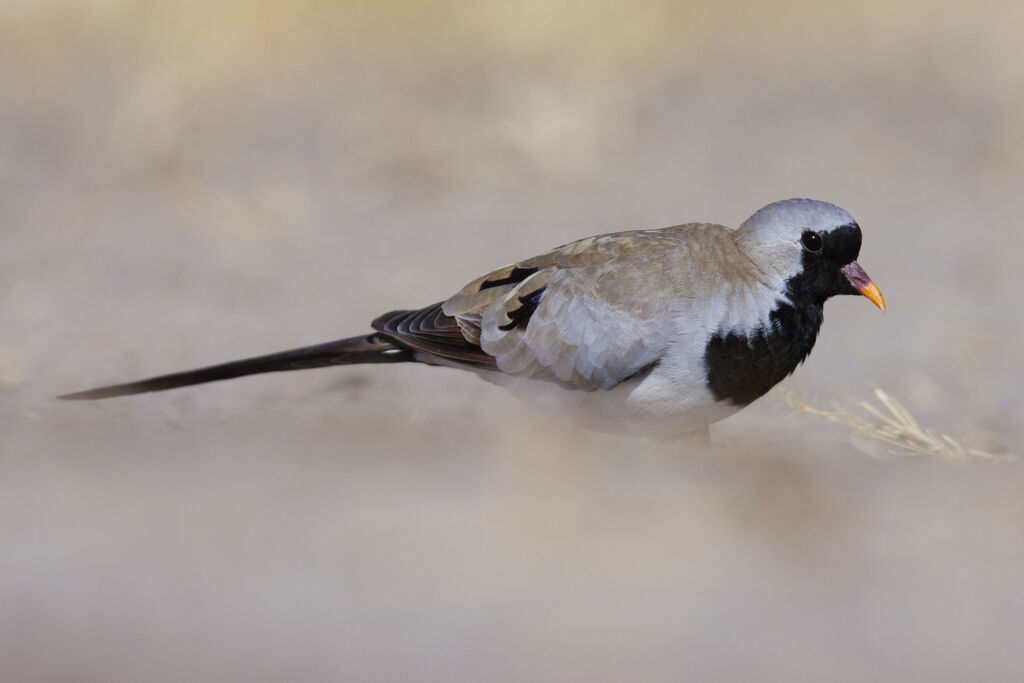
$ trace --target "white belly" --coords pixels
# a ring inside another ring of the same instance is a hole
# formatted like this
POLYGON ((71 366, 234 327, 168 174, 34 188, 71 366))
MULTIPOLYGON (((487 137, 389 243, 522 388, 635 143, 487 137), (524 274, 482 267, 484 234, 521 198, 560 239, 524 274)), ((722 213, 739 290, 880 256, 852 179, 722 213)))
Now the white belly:
POLYGON ((588 391, 567 389, 554 383, 488 372, 479 374, 489 381, 501 385, 522 400, 543 412, 558 411, 566 414, 588 429, 609 433, 646 436, 676 436, 704 430, 708 425, 732 415, 742 407, 725 402, 715 401, 701 379, 700 383, 682 382, 659 365, 647 373, 624 382, 609 390, 588 391))

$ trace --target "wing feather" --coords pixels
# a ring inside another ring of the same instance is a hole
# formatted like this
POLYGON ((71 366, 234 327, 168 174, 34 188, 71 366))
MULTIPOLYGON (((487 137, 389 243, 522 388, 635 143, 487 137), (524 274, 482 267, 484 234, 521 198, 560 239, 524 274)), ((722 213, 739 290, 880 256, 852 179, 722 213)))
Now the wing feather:
POLYGON ((499 269, 472 281, 442 305, 445 314, 453 317, 467 339, 473 339, 484 352, 494 357, 496 367, 505 373, 554 380, 585 390, 609 389, 658 362, 674 331, 667 319, 679 298, 699 296, 713 286, 714 272, 709 273, 705 258, 732 245, 731 230, 717 225, 693 224, 660 230, 617 233, 587 238, 499 269))
POLYGON ((498 370, 493 356, 483 351, 477 343, 471 341, 462 333, 460 324, 453 318, 444 314, 441 302, 421 309, 393 311, 385 314, 373 321, 372 327, 384 337, 397 343, 400 348, 408 348, 448 362, 486 370, 498 370))

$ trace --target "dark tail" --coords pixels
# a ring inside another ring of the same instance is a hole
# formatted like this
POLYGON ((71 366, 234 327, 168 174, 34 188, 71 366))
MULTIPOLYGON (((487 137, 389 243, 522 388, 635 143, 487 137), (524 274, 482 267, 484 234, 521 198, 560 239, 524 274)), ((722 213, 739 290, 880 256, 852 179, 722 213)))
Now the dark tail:
POLYGON ((58 398, 68 400, 92 400, 164 390, 254 374, 350 364, 407 362, 414 360, 413 351, 392 343, 377 333, 351 338, 226 363, 178 373, 164 375, 134 382, 104 387, 63 395, 58 398))

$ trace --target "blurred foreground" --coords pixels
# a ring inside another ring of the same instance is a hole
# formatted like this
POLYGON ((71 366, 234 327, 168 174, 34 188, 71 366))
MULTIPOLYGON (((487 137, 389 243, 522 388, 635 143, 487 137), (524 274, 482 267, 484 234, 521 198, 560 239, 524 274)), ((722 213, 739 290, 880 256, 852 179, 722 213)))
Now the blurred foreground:
POLYGON ((1024 626, 1024 472, 1018 463, 955 467, 934 458, 875 459, 858 450, 842 427, 795 414, 773 395, 716 428, 716 453, 690 453, 678 444, 585 434, 530 413, 505 393, 465 373, 413 366, 349 368, 268 376, 96 404, 59 404, 56 393, 361 333, 378 312, 437 301, 488 269, 588 234, 709 219, 735 226, 769 200, 808 195, 844 206, 865 229, 861 262, 886 294, 887 315, 854 296, 832 301, 814 354, 783 387, 824 403, 837 392, 862 397, 875 382, 902 399, 922 422, 984 451, 1024 452, 1021 284, 1024 68, 1016 43, 1024 6, 990 1, 961 12, 927 2, 819 4, 655 3, 596 11, 586 4, 529 2, 503 7, 466 3, 154 3, 95 1, 0 4, 0 660, 2 680, 531 680, 542 679, 1013 680, 1024 665, 1018 646, 1024 626))

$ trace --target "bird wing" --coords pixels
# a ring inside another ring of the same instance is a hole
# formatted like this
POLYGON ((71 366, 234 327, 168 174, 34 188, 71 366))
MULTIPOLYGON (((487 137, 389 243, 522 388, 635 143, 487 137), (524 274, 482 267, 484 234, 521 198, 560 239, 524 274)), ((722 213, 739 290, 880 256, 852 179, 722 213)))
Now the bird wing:
POLYGON ((710 286, 703 277, 711 252, 723 249, 723 236, 732 232, 718 225, 692 224, 659 230, 622 232, 587 238, 494 271, 474 281, 443 303, 443 313, 454 318, 464 338, 494 358, 497 368, 508 374, 546 379, 584 390, 609 389, 658 362, 674 332, 669 315, 680 297, 703 297, 710 286))

